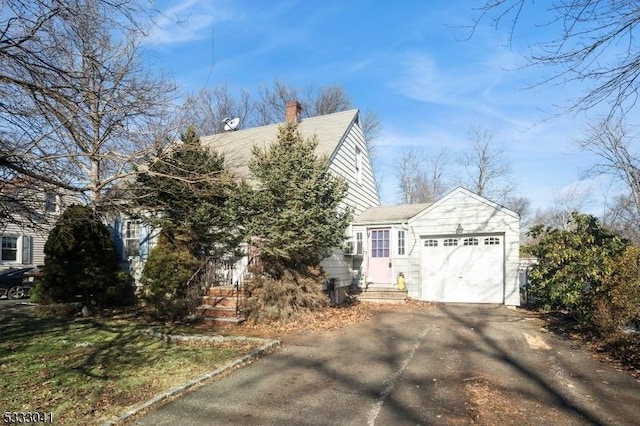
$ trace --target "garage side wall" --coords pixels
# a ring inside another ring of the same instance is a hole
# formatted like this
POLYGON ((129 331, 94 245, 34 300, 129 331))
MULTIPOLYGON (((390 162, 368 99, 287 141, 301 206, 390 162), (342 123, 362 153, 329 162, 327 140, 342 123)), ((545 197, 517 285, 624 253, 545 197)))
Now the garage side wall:
POLYGON ((500 233, 504 235, 504 264, 505 287, 504 304, 512 306, 518 306, 520 301, 518 282, 519 248, 519 219, 516 214, 466 190, 457 190, 446 196, 434 205, 412 219, 408 224, 412 229, 412 235, 417 241, 415 249, 410 252, 411 263, 418 266, 410 269, 409 276, 407 280, 410 297, 422 298, 422 281, 420 265, 421 259, 420 236, 433 236, 456 235, 462 237, 466 234, 500 233), (458 235, 459 225, 463 233, 458 235))

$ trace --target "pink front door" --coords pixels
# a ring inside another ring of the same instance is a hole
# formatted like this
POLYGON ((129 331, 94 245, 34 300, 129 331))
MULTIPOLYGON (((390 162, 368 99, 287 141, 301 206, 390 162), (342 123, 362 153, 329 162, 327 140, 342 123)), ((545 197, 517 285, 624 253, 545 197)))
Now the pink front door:
POLYGON ((367 281, 378 284, 390 284, 392 276, 391 269, 390 228, 382 228, 378 229, 370 229, 368 232, 369 249, 368 254, 368 277, 367 281))

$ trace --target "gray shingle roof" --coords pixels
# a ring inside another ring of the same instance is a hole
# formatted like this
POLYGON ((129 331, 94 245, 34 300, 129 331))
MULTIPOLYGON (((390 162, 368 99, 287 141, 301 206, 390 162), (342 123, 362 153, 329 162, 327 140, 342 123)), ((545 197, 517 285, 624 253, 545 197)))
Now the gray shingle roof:
POLYGON ((409 204, 392 206, 372 207, 363 212, 355 218, 354 223, 388 222, 399 222, 408 220, 422 211, 431 205, 431 203, 423 203, 421 204, 409 204))
MULTIPOLYGON (((277 139, 278 127, 284 123, 276 124, 200 137, 201 145, 213 148, 225 156, 225 161, 227 166, 237 178, 248 178, 249 174, 248 166, 253 145, 265 148, 277 139)), ((317 154, 331 156, 356 118, 358 113, 357 108, 347 111, 307 118, 300 121, 298 129, 306 140, 316 134, 318 142, 317 154)))

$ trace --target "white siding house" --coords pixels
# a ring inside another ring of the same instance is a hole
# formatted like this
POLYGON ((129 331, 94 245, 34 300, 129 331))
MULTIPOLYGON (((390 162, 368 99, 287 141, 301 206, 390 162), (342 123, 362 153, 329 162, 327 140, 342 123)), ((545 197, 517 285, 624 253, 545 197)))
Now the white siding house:
POLYGON ((157 242, 158 232, 148 225, 139 220, 117 214, 107 220, 106 223, 115 244, 116 254, 119 264, 122 269, 128 270, 134 279, 135 283, 139 283, 144 266, 151 250, 157 242))
MULTIPOLYGON (((12 219, 0 224, 0 270, 31 265, 44 265, 44 247, 50 231, 66 205, 70 204, 70 199, 58 195, 54 192, 34 192, 27 188, 18 188, 16 191, 22 194, 30 208, 29 212, 24 215, 14 214, 12 219)), ((17 185, 12 182, 13 187, 17 185)))
MULTIPOLYGON (((374 177, 370 156, 364 134, 359 122, 359 113, 357 109, 307 118, 298 121, 298 129, 305 139, 315 137, 318 143, 316 150, 317 155, 328 157, 328 169, 336 175, 345 178, 348 183, 348 190, 344 203, 352 208, 356 216, 369 208, 380 205, 379 196, 374 177)), ((265 148, 277 139, 280 124, 270 125, 201 137, 202 145, 214 149, 225 156, 225 163, 236 178, 250 178, 248 167, 253 146, 265 148)), ((337 279, 341 286, 350 286, 354 279, 353 257, 345 255, 342 247, 337 247, 329 257, 320 264, 329 277, 337 279)), ((298 120, 299 108, 298 102, 288 102, 286 116, 288 120, 298 120)), ((349 230, 347 229, 344 236, 348 238, 349 230)))
POLYGON ((518 269, 519 265, 519 216, 512 211, 462 188, 457 188, 434 203, 372 208, 359 215, 352 225, 352 237, 356 270, 361 286, 378 287, 395 287, 400 274, 404 276, 409 298, 435 302, 476 303, 498 303, 516 307, 520 302, 518 269))
MULTIPOLYGON (((346 111, 299 120, 298 129, 305 139, 315 137, 318 143, 315 154, 328 157, 328 169, 336 175, 344 177, 348 183, 348 191, 344 201, 345 206, 350 206, 356 216, 369 208, 380 204, 368 149, 360 123, 358 110, 354 109, 346 111)), ((264 149, 277 140, 279 128, 282 123, 200 137, 202 146, 216 151, 225 156, 225 165, 236 179, 245 179, 251 184, 249 165, 254 145, 264 149)), ((122 266, 127 268, 137 280, 140 275, 146 257, 155 243, 156 235, 152 230, 142 224, 137 225, 138 239, 130 232, 133 224, 124 217, 117 217, 110 221, 110 227, 118 251, 122 266)), ((353 272, 352 257, 344 255, 342 248, 339 247, 321 264, 329 277, 338 279, 341 285, 348 286, 353 282, 353 272)), ((299 108, 297 102, 287 103, 287 119, 298 120, 299 108)), ((244 269, 247 265, 247 258, 237 261, 236 269, 244 269)), ((242 277, 243 271, 233 270, 234 277, 242 277)), ((345 229, 344 236, 348 236, 349 230, 345 229)))

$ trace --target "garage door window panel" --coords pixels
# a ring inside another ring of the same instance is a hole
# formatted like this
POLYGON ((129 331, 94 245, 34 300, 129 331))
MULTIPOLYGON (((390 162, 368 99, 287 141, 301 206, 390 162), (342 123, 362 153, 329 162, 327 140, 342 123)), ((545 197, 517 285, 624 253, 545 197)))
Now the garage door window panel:
POLYGON ((438 247, 438 240, 432 239, 428 239, 424 241, 424 247, 438 247))
POLYGON ((499 245, 500 243, 500 238, 496 237, 489 237, 484 239, 484 245, 499 245))
POLYGON ((458 245, 458 240, 456 239, 445 239, 443 242, 443 246, 448 247, 453 247, 458 245))
POLYGON ((476 238, 465 238, 463 241, 463 245, 466 246, 475 246, 479 245, 479 240, 476 238))

